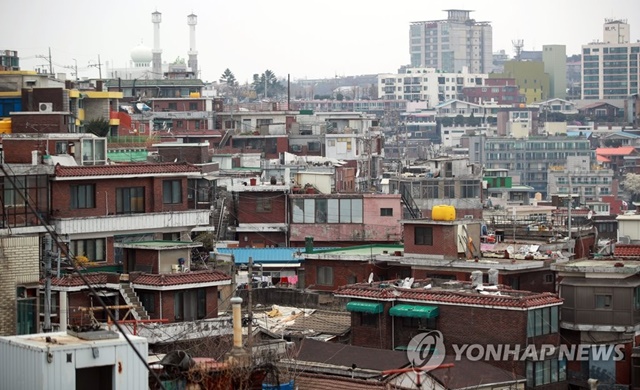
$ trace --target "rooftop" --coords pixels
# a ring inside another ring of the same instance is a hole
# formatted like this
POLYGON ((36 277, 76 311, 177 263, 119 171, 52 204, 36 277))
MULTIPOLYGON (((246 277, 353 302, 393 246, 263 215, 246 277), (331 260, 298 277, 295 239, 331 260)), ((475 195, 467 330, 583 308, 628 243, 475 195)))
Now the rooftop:
MULTIPOLYGON (((578 260, 565 263, 557 263, 551 265, 551 269, 556 271, 563 272, 592 273, 628 274, 629 275, 633 275, 640 272, 640 260, 627 260, 617 259, 615 260, 578 260)), ((618 249, 616 244, 616 250, 618 249)))
POLYGON ((103 176, 103 177, 114 176, 130 176, 134 177, 168 175, 174 176, 185 173, 196 174, 200 174, 200 169, 192 164, 186 163, 153 163, 151 164, 120 164, 108 165, 86 166, 65 166, 57 165, 55 168, 55 174, 56 178, 73 178, 103 176))
POLYGON ((333 295, 341 297, 382 301, 413 302, 450 305, 488 307, 498 309, 526 310, 530 308, 559 305, 563 302, 556 294, 548 293, 537 293, 525 291, 507 289, 503 286, 484 286, 473 288, 470 282, 451 281, 442 283, 438 286, 436 281, 428 279, 409 282, 410 288, 403 287, 402 280, 397 281, 377 282, 371 284, 363 283, 341 286, 333 295))

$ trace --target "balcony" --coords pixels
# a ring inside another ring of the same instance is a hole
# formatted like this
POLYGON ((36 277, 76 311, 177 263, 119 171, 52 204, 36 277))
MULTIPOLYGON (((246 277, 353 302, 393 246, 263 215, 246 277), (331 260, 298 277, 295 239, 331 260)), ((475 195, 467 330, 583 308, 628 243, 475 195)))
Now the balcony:
POLYGON ((187 210, 187 211, 134 214, 125 214, 78 218, 73 218, 55 219, 53 222, 58 234, 75 234, 125 232, 147 231, 156 229, 161 230, 175 228, 192 228, 198 226, 208 226, 210 223, 210 210, 187 210))

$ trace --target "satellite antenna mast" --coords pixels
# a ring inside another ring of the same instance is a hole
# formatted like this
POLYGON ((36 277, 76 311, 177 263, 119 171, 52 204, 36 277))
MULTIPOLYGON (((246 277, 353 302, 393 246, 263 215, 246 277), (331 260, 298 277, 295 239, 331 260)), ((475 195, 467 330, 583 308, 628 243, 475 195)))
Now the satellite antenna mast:
POLYGON ((515 52, 515 60, 520 62, 521 58, 522 49, 524 45, 524 40, 520 39, 515 39, 517 40, 512 40, 512 44, 515 52))

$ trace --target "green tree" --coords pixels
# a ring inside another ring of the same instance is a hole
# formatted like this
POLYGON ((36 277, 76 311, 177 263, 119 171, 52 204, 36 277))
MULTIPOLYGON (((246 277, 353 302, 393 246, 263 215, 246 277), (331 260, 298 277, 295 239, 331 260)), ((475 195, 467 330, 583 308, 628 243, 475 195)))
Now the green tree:
POLYGON ((225 84, 229 87, 234 87, 238 86, 238 83, 232 71, 228 68, 227 67, 221 76, 219 81, 225 84))
POLYGON ((640 175, 632 173, 627 173, 622 183, 625 191, 630 196, 632 201, 636 201, 640 200, 640 175))
POLYGON ((99 137, 105 137, 109 135, 110 129, 109 121, 103 118, 95 119, 88 122, 85 126, 85 133, 91 133, 99 137))
POLYGON ((267 90, 266 93, 266 97, 276 97, 283 93, 284 89, 280 82, 272 71, 267 69, 264 73, 260 74, 254 74, 253 77, 252 87, 256 94, 258 98, 265 97, 265 86, 267 90))

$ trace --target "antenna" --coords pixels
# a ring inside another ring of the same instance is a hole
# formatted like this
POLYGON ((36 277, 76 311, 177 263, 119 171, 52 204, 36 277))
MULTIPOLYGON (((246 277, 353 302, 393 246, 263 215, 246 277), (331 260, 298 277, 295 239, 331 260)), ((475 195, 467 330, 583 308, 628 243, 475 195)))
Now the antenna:
POLYGON ((524 45, 524 40, 522 39, 515 39, 517 40, 512 40, 512 44, 515 52, 515 60, 520 62, 521 58, 522 49, 524 45))

